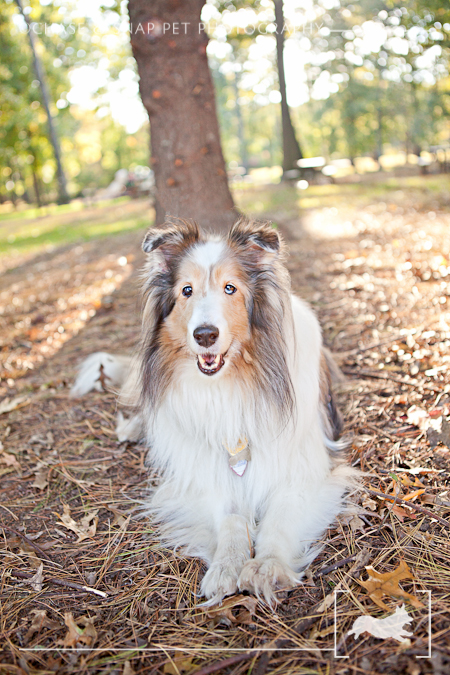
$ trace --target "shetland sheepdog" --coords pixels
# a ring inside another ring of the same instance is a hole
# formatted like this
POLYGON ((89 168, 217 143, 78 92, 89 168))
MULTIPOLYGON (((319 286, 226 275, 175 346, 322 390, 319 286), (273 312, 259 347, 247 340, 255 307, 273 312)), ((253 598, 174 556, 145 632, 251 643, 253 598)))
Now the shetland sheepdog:
POLYGON ((140 347, 135 358, 98 353, 90 356, 83 365, 71 393, 78 397, 107 380, 112 387, 121 387, 121 400, 134 407, 134 415, 126 420, 120 413, 117 429, 119 440, 144 440, 149 449, 148 462, 158 473, 159 483, 148 498, 148 512, 159 526, 162 541, 204 560, 208 567, 201 583, 201 592, 211 604, 244 589, 273 604, 278 590, 293 587, 318 550, 314 545, 345 505, 347 495, 355 480, 353 470, 345 463, 337 441, 343 425, 330 387, 335 366, 323 345, 318 321, 308 304, 290 293, 290 279, 285 264, 285 246, 279 233, 269 224, 241 218, 224 238, 204 235, 194 222, 177 220, 149 230, 142 245, 148 259, 144 270, 144 304, 140 347))

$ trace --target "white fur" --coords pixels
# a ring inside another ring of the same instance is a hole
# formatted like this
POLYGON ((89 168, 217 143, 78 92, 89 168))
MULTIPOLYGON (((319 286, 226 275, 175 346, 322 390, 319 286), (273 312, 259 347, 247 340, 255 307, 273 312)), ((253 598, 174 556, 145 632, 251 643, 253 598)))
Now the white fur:
POLYGON ((117 416, 116 433, 120 443, 127 441, 133 442, 137 442, 143 438, 144 432, 142 419, 140 413, 129 418, 125 418, 123 414, 119 411, 117 416))
POLYGON ((193 248, 190 257, 200 266, 206 269, 208 269, 219 262, 226 252, 226 247, 223 241, 212 239, 193 248))

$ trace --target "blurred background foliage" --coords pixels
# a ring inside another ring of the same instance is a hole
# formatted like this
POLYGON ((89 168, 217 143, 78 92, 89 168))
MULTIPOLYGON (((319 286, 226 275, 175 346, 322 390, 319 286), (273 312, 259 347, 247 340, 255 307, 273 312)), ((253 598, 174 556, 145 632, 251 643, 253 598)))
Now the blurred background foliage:
MULTIPOLYGON (((415 167, 433 146, 450 147, 450 7, 439 0, 284 0, 286 43, 284 53, 288 101, 298 140, 304 157, 323 156, 327 162, 341 160, 347 171, 386 170, 396 166, 415 167)), ((148 122, 139 97, 135 64, 130 51, 126 2, 110 0, 31 0, 24 5, 34 31, 50 89, 51 107, 60 140, 70 196, 85 196, 111 182, 117 169, 148 165, 148 122)), ((272 0, 207 0, 202 16, 211 39, 208 52, 215 83, 224 154, 232 173, 243 174, 262 167, 279 167, 282 162, 280 99, 276 64, 274 6, 272 0)), ((0 5, 0 201, 15 204, 21 201, 46 204, 56 199, 55 164, 39 87, 33 66, 25 23, 14 1, 4 0, 0 5)), ((280 176, 275 168, 270 175, 280 176)))

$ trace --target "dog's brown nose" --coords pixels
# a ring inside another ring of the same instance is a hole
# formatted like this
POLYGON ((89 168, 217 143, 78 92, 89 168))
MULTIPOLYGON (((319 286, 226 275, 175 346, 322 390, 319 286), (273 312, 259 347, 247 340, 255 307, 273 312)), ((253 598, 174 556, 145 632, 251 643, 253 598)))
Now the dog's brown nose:
POLYGON ((209 347, 215 343, 219 335, 219 329, 214 326, 205 325, 207 326, 200 326, 195 329, 193 333, 194 338, 199 345, 203 347, 209 347))

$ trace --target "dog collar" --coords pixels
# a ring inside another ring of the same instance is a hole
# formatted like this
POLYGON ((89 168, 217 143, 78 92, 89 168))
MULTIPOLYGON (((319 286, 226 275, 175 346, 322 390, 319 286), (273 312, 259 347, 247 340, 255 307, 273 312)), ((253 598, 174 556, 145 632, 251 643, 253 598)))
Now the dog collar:
POLYGON ((231 449, 225 442, 223 444, 229 455, 229 463, 230 467, 238 476, 242 477, 251 458, 250 450, 247 438, 244 437, 239 439, 237 446, 231 449))

